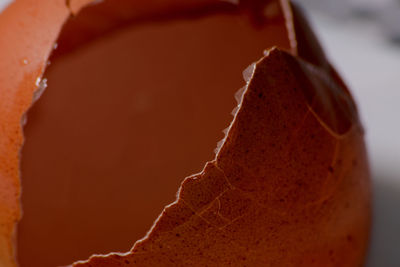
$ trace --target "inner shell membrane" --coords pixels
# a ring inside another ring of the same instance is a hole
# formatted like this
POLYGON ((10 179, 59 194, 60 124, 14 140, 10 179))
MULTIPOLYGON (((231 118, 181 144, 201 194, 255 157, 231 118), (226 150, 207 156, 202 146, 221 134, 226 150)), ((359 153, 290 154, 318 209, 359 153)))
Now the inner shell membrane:
MULTIPOLYGON (((65 53, 56 53, 44 75, 47 79, 48 88, 30 110, 24 132, 26 137, 21 160, 23 217, 18 227, 18 260, 21 267, 51 267, 69 264, 73 261, 87 259, 90 255, 129 250, 136 240, 144 236, 165 205, 173 201, 180 183, 188 175, 201 171, 206 161, 212 160, 217 141, 223 138, 222 130, 233 120, 230 112, 236 105, 234 94, 243 85, 242 70, 262 56, 263 50, 274 45, 289 47, 283 22, 273 22, 256 27, 248 13, 237 10, 233 12, 203 12, 192 17, 175 17, 141 21, 110 32, 65 53)), ((69 38, 76 38, 80 32, 69 31, 58 44, 61 52, 69 38)), ((83 13, 66 24, 75 23, 83 13)))

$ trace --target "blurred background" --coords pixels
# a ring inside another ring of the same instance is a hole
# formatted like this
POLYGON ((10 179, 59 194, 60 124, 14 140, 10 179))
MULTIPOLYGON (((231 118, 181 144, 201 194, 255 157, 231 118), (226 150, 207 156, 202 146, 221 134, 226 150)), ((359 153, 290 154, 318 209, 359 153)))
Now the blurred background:
POLYGON ((330 59, 347 82, 356 100, 366 132, 366 139, 369 150, 373 180, 374 204, 373 229, 371 247, 366 267, 400 267, 400 102, 400 0, 297 0, 304 7, 330 59))

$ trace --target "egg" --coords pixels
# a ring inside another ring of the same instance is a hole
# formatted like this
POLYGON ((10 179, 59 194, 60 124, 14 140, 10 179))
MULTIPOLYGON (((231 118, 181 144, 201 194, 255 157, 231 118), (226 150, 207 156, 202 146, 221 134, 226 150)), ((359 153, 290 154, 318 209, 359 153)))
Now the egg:
POLYGON ((328 60, 300 9, 287 1, 246 0, 238 1, 205 0, 95 1, 14 0, 0 14, 0 177, 0 266, 188 266, 359 266, 363 263, 368 244, 370 221, 370 182, 367 155, 357 109, 350 92, 328 60))

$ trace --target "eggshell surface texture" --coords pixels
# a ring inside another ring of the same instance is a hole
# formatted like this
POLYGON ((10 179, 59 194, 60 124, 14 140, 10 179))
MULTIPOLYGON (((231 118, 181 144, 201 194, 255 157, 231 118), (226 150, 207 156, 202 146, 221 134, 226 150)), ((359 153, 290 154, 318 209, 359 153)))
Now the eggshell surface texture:
POLYGON ((121 0, 90 1, 84 0, 52 1, 15 0, 0 13, 0 52, 2 56, 0 63, 0 249, 0 266, 64 266, 74 262, 73 266, 362 266, 367 248, 370 223, 370 194, 369 173, 362 128, 349 90, 329 62, 301 11, 287 1, 245 0, 239 2, 212 0, 137 1, 121 0))

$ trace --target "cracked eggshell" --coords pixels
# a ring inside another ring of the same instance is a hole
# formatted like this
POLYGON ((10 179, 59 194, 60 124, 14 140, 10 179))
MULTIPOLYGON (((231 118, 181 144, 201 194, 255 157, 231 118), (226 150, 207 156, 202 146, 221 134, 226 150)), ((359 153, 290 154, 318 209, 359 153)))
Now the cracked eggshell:
POLYGON ((73 267, 106 266, 170 266, 186 266, 190 265, 199 266, 296 266, 359 266, 363 264, 368 243, 370 208, 370 190, 368 164, 363 138, 363 130, 359 122, 352 98, 344 87, 324 70, 278 49, 273 49, 256 64, 255 71, 243 96, 241 104, 224 142, 214 161, 208 163, 200 174, 186 178, 182 185, 176 202, 166 207, 147 236, 136 243, 131 252, 104 256, 94 256, 85 262, 76 263, 73 267))
MULTIPOLYGON (((154 266, 171 262, 176 265, 260 266, 359 266, 363 262, 368 240, 370 206, 369 175, 362 131, 354 104, 346 87, 329 63, 298 8, 285 1, 275 1, 266 12, 274 15, 274 5, 281 7, 285 14, 291 48, 290 53, 275 49, 259 60, 242 99, 238 110, 215 160, 207 164, 201 173, 185 179, 180 189, 177 201, 166 207, 146 237, 136 243, 131 252, 104 256, 93 256, 88 261, 77 263, 73 266, 154 266)), ((19 198, 21 191, 19 177, 19 153, 23 140, 21 122, 25 112, 30 107, 48 59, 65 21, 91 1, 57 0, 46 1, 16 0, 4 9, 0 15, 0 54, 0 182, 0 266, 16 266, 14 244, 16 225, 21 216, 19 198)), ((173 6, 169 1, 153 0, 139 3, 133 14, 125 14, 127 18, 115 23, 111 20, 94 30, 93 38, 124 24, 135 14, 145 14, 187 5, 200 5, 218 1, 174 1, 173 6)), ((241 1, 255 7, 265 1, 241 1)), ((83 39, 71 40, 70 47, 78 46, 83 39)), ((105 6, 111 11, 114 4, 108 0, 105 6)), ((121 1, 120 5, 131 5, 132 1, 121 1)))

